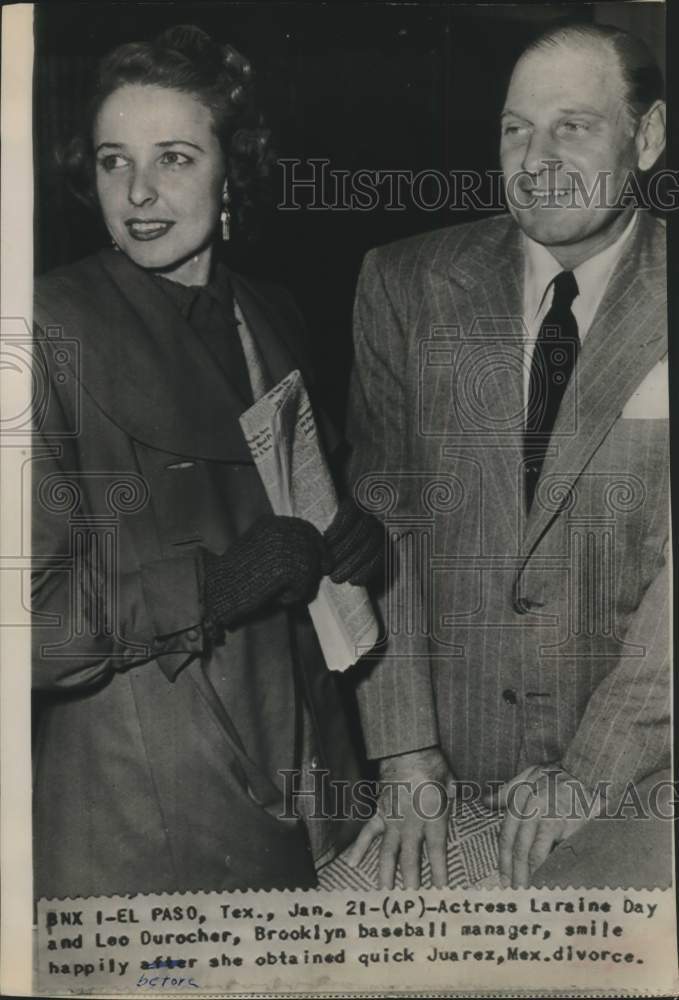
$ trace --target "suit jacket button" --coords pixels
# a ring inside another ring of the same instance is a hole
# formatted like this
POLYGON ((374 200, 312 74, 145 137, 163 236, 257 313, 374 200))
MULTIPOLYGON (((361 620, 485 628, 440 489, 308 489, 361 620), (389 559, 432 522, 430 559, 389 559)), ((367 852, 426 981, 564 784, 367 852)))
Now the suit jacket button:
POLYGON ((517 695, 514 689, 508 688, 502 692, 502 696, 505 702, 509 704, 514 705, 518 702, 517 695))
POLYGON ((199 637, 199 633, 197 629, 189 629, 186 634, 188 641, 197 641, 199 637))

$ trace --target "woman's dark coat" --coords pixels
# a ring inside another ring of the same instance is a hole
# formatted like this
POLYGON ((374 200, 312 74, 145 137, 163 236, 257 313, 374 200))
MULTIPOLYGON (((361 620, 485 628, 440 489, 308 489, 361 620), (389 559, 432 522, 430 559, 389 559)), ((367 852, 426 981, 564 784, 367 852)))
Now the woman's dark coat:
MULTIPOLYGON (((284 810, 281 771, 299 763, 303 714, 315 739, 314 765, 336 777, 353 778, 353 760, 332 675, 325 669, 307 617, 274 609, 223 635, 204 625, 196 545, 221 552, 261 514, 271 511, 237 421, 244 404, 222 369, 154 279, 120 253, 104 251, 36 282, 36 441, 33 453, 33 541, 34 683, 42 704, 34 740, 35 896, 53 896, 315 885, 315 876, 306 831, 300 820, 278 818, 284 810)), ((231 275, 233 291, 273 384, 302 362, 295 311, 285 295, 231 275)), ((349 840, 351 823, 331 823, 327 842, 349 840)))

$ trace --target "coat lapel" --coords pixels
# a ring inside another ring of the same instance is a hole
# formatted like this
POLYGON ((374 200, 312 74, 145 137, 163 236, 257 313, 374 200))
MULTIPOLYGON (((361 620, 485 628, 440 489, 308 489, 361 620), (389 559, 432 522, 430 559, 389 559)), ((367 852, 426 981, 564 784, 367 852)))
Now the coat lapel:
MULTIPOLYGON (((137 441, 172 454, 210 460, 251 463, 251 457, 238 421, 244 404, 200 338, 153 279, 121 253, 105 250, 45 279, 36 289, 35 322, 42 328, 62 327, 65 336, 78 341, 79 361, 73 372, 80 386, 112 422, 137 441)), ((234 291, 267 369, 272 386, 295 366, 288 344, 294 341, 294 334, 249 281, 233 276, 234 291)))
MULTIPOLYGON (((657 231, 657 224, 642 214, 635 232, 611 281, 584 341, 574 372, 564 396, 551 440, 551 445, 537 488, 550 476, 559 476, 569 487, 574 484, 622 411, 626 402, 636 387, 666 352, 666 282, 664 252, 657 231)), ((528 555, 560 510, 535 502, 527 520, 524 553, 528 555)))
POLYGON ((86 390, 93 375, 99 391, 96 402, 134 438, 152 446, 176 454, 209 459, 250 462, 251 458, 236 418, 243 409, 242 401, 201 340, 155 282, 122 254, 103 252, 97 258, 106 281, 98 283, 102 290, 101 314, 105 328, 96 338, 97 349, 84 367, 86 390))
MULTIPOLYGON (((433 322, 450 326, 452 317, 458 329, 455 368, 449 398, 438 400, 439 415, 447 411, 445 422, 439 420, 438 426, 445 426, 444 455, 450 459, 474 460, 479 463, 483 482, 483 509, 478 511, 484 537, 503 538, 503 545, 517 552, 520 515, 517 486, 523 443, 523 355, 524 333, 522 320, 523 264, 519 229, 507 215, 497 219, 494 227, 458 249, 453 260, 440 255, 432 272, 432 300, 437 304, 433 322), (460 295, 460 285, 465 289, 467 295, 460 295)), ((442 390, 447 393, 449 382, 443 382, 442 390)))

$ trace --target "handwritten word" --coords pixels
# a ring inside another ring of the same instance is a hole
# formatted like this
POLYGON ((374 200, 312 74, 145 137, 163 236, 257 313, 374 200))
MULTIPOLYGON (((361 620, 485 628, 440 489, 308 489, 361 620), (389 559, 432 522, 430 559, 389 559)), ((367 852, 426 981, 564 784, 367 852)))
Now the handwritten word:
POLYGON ((142 974, 136 984, 139 987, 144 987, 164 989, 168 986, 175 987, 185 986, 199 989, 199 985, 191 978, 168 976, 158 976, 148 977, 142 974))

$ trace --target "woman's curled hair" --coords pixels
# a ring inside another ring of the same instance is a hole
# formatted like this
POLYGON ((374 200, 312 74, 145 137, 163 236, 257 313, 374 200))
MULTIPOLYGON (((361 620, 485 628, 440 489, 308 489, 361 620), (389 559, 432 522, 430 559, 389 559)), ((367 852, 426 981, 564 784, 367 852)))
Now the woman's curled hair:
POLYGON ((215 128, 225 159, 230 198, 230 211, 239 233, 249 238, 255 234, 258 211, 267 200, 274 156, 271 146, 271 135, 255 105, 254 75, 250 62, 231 46, 219 44, 200 28, 188 25, 169 28, 152 41, 125 43, 106 55, 99 63, 91 97, 87 106, 83 130, 58 152, 58 162, 73 193, 90 206, 96 206, 95 161, 92 136, 95 119, 104 101, 120 87, 131 84, 158 86, 185 92, 195 97, 211 110, 215 128))

